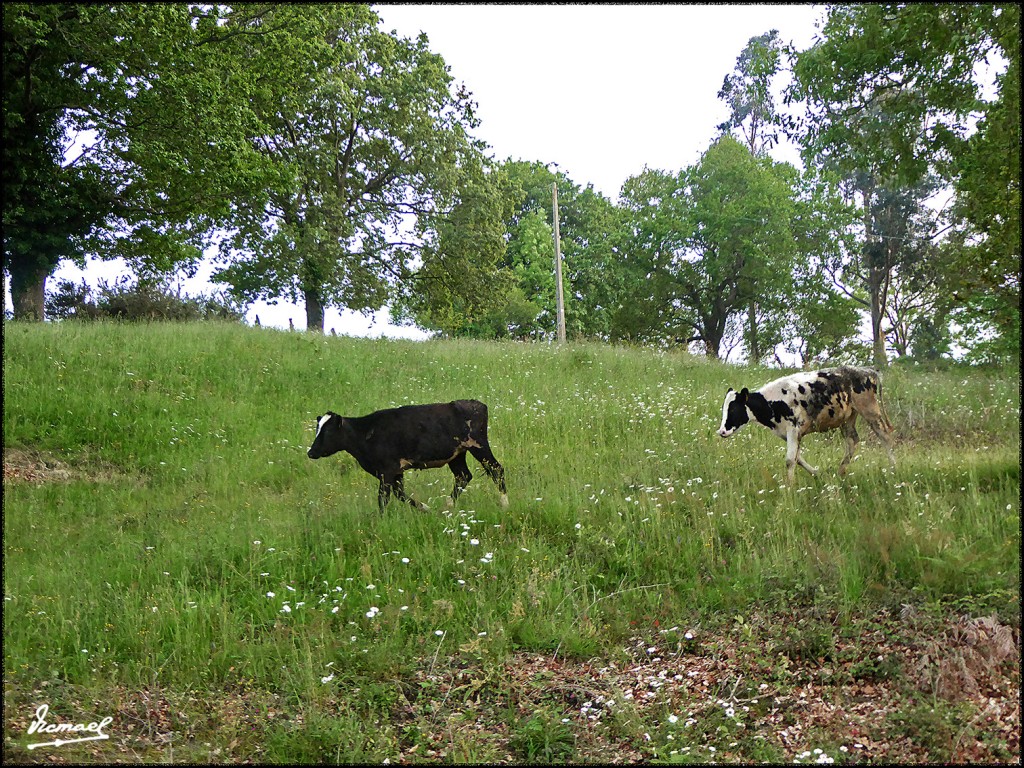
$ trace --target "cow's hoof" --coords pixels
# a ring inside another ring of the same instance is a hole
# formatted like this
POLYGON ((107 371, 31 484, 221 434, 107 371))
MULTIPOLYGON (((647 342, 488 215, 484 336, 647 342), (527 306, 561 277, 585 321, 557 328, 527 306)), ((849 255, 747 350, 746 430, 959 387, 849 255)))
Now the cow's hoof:
POLYGON ((509 507, 509 500, 507 494, 502 494, 500 498, 500 503, 503 509, 509 507))

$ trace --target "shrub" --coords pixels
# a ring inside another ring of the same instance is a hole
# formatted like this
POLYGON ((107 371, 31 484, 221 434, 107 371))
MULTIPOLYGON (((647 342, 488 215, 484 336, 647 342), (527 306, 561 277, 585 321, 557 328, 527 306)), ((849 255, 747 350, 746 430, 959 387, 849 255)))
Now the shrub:
POLYGON ((47 296, 45 307, 47 317, 54 319, 69 319, 94 320, 111 318, 132 321, 186 321, 223 319, 241 322, 244 317, 244 308, 224 293, 193 296, 172 292, 167 282, 133 281, 125 275, 111 285, 102 279, 95 293, 84 281, 79 286, 68 280, 59 281, 56 290, 47 296))

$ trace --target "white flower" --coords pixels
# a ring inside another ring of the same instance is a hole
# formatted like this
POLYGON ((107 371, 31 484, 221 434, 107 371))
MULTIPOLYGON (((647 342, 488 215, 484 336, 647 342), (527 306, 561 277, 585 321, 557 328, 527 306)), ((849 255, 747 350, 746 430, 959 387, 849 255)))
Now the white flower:
POLYGON ((673 715, 669 715, 668 720, 669 722, 675 724, 678 720, 678 716, 671 714, 673 715))
POLYGON ((321 682, 324 684, 328 683, 334 679, 334 677, 333 673, 329 675, 321 678, 321 682))
POLYGON ((268 598, 272 598, 276 596, 276 592, 275 594, 273 591, 269 591, 265 594, 268 598))

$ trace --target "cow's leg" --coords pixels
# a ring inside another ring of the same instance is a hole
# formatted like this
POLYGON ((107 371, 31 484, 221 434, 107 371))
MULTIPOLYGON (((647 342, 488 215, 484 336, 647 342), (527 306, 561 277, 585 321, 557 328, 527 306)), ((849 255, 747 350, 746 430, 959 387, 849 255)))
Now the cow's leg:
POLYGON ((406 502, 416 509, 423 511, 430 511, 427 506, 417 501, 405 493, 404 488, 404 481, 402 473, 397 473, 393 478, 391 485, 394 495, 400 500, 406 502))
POLYGON ((448 464, 455 477, 455 482, 452 494, 449 501, 449 506, 453 504, 468 484, 473 477, 467 465, 465 453, 461 453, 448 464))
POLYGON ((846 474, 847 468, 855 453, 859 442, 859 436, 857 432, 855 424, 856 420, 856 414, 841 425, 841 430, 845 440, 845 445, 846 451, 844 457, 839 466, 838 472, 841 476, 846 474))
POLYGON ((378 500, 379 510, 383 513, 389 500, 392 490, 392 480, 386 475, 381 475, 378 496, 378 500))
POLYGON ((818 469, 806 463, 800 455, 800 438, 798 430, 795 427, 788 430, 786 436, 787 448, 786 461, 788 482, 791 484, 795 482, 795 468, 797 464, 813 475, 817 473, 818 469))
POLYGON ((389 499, 392 494, 401 501, 404 501, 416 508, 425 511, 429 511, 426 506, 416 501, 407 495, 404 490, 404 486, 403 473, 384 473, 380 475, 380 487, 378 495, 378 501, 381 512, 384 511, 389 499))
POLYGON ((890 431, 886 429, 880 412, 871 414, 865 413, 862 414, 874 433, 881 440, 887 451, 891 465, 895 466, 895 459, 892 436, 890 431))
POLYGON ((468 448, 476 460, 480 462, 485 471, 499 489, 501 495, 500 500, 502 507, 508 507, 508 501, 504 468, 494 456, 487 442, 484 438, 478 446, 468 448))

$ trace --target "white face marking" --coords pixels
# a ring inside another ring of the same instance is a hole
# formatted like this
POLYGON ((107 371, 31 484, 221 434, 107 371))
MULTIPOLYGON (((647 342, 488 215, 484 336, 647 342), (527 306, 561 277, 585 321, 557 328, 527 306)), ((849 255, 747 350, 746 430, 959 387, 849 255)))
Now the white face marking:
POLYGON ((736 430, 726 430, 726 425, 728 414, 729 405, 736 399, 736 392, 730 389, 726 396, 723 406, 722 415, 722 421, 718 433, 723 438, 731 436, 736 430))
POLYGON ((314 439, 314 443, 319 434, 324 426, 330 419, 330 414, 326 414, 319 419, 318 424, 316 435, 314 439))

